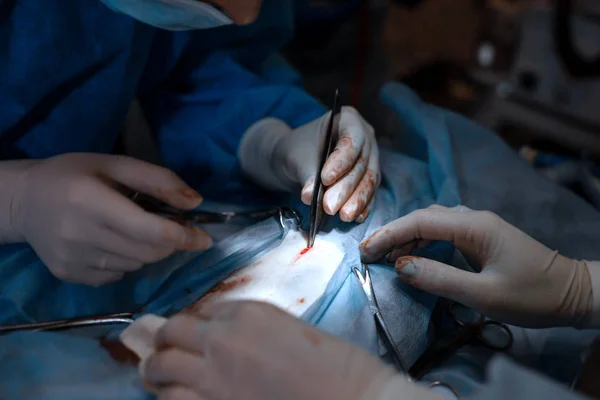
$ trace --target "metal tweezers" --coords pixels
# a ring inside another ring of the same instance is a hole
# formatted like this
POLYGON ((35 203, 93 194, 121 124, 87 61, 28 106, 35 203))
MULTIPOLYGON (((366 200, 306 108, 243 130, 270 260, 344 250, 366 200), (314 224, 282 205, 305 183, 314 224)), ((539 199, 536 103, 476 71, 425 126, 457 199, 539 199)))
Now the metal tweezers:
POLYGON ((320 228, 324 214, 323 204, 323 200, 326 188, 322 182, 321 177, 322 172, 325 165, 334 148, 334 133, 338 134, 339 127, 336 125, 339 121, 335 119, 341 112, 341 105, 339 95, 339 90, 336 90, 330 118, 325 134, 322 154, 318 170, 316 174, 310 211, 310 225, 307 245, 309 248, 313 247, 317 233, 320 228))

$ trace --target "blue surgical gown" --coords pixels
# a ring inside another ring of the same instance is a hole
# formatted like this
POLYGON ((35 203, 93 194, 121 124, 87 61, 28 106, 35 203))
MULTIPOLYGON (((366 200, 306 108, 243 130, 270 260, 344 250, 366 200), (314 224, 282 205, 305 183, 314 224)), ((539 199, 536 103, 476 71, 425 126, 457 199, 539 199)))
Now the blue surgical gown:
POLYGON ((265 117, 281 118, 294 128, 320 116, 324 111, 323 107, 300 88, 298 76, 273 55, 291 36, 293 19, 290 1, 265 0, 259 20, 248 27, 230 26, 207 30, 183 32, 170 32, 147 26, 125 15, 113 12, 99 0, 0 0, 0 160, 12 158, 43 158, 70 152, 110 153, 114 147, 132 101, 139 99, 155 135, 165 163, 208 198, 219 193, 235 198, 244 194, 247 188, 236 158, 237 146, 245 130, 255 122, 265 117))

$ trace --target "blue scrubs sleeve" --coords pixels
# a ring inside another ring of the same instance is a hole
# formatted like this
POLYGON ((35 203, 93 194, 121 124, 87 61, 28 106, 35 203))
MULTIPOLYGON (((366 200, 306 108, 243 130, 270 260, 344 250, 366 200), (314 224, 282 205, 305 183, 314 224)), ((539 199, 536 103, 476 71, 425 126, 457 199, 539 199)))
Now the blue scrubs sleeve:
POLYGON ((249 185, 241 171, 236 154, 241 137, 252 124, 266 117, 280 118, 294 128, 318 118, 325 112, 324 107, 302 89, 300 78, 276 52, 285 41, 292 25, 278 26, 287 19, 275 18, 284 11, 282 3, 266 2, 261 19, 256 25, 248 28, 233 27, 199 32, 173 34, 171 49, 176 54, 181 48, 181 55, 165 81, 142 99, 146 114, 155 133, 166 165, 177 173, 189 184, 200 191, 206 197, 224 200, 218 193, 239 198, 248 190, 249 185))

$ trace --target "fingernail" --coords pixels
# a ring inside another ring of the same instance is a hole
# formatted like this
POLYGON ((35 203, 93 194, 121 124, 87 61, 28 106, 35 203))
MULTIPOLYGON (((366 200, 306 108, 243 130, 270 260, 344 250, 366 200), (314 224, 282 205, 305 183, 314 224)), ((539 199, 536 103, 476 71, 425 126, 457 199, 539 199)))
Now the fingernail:
POLYGON ((190 188, 184 188, 178 190, 179 194, 187 199, 198 201, 202 201, 204 199, 203 198, 199 193, 194 190, 190 188))
POLYGON ((301 200, 302 200, 304 204, 310 205, 312 201, 313 189, 313 187, 314 183, 310 184, 309 182, 303 189, 301 193, 301 200))
POLYGON ((413 261, 413 257, 400 257, 396 262, 396 268, 395 266, 396 271, 400 276, 414 278, 418 276, 419 270, 413 261))
POLYGON ((336 180, 337 176, 335 173, 331 172, 327 173, 322 176, 322 181, 325 186, 331 186, 336 180))
POLYGON ((351 214, 344 210, 341 210, 339 214, 340 216, 341 221, 348 223, 352 221, 353 219, 351 214))
POLYGON ((361 242, 359 247, 362 252, 367 252, 374 234, 373 234, 361 242))
MULTIPOLYGON (((341 219, 346 222, 350 222, 356 219, 357 215, 358 207, 358 203, 351 201, 343 205, 340 211, 340 215, 344 218, 341 219)), ((340 193, 340 202, 347 197, 347 193, 340 193)))
POLYGON ((364 223, 368 217, 370 213, 370 210, 368 209, 364 211, 357 217, 356 222, 360 224, 364 223))
POLYGON ((185 245, 185 249, 190 251, 197 250, 206 250, 212 246, 212 240, 210 236, 205 232, 195 227, 191 227, 188 232, 188 236, 185 245))

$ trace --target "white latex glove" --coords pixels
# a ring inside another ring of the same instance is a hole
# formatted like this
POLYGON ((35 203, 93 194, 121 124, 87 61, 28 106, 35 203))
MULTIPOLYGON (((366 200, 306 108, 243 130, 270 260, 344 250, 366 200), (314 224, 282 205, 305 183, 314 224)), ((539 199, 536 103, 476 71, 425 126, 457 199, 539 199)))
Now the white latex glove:
POLYGON ((257 18, 261 9, 262 0, 213 0, 205 2, 218 7, 223 11, 237 24, 242 25, 246 25, 254 22, 257 18))
POLYGON ((126 187, 155 197, 173 206, 183 209, 192 209, 200 204, 203 198, 169 170, 133 159, 119 156, 94 154, 66 154, 30 164, 18 181, 14 194, 11 221, 19 235, 30 244, 44 263, 57 278, 71 282, 98 285, 120 280, 125 273, 137 270, 144 264, 161 260, 177 250, 199 250, 209 248, 211 241, 207 234, 195 228, 183 226, 177 223, 144 211, 121 193, 119 189, 126 187))
POLYGON ((139 320, 121 335, 124 344, 142 357, 141 373, 147 386, 157 393, 159 400, 254 400, 275 399, 298 400, 323 400, 434 399, 438 396, 411 383, 362 350, 317 329, 268 304, 251 302, 215 303, 203 309, 199 316, 179 315, 169 320, 158 333, 154 345, 143 343, 156 328, 156 317, 139 320), (160 350, 146 358, 153 349, 160 350))
POLYGON ((569 259, 549 249, 490 212, 473 211, 461 206, 451 209, 439 206, 433 206, 428 209, 416 211, 385 226, 375 233, 360 245, 364 261, 370 262, 388 254, 391 262, 395 262, 396 270, 403 281, 418 288, 469 306, 492 318, 524 327, 581 326, 589 325, 592 312, 592 287, 586 262, 569 259), (424 245, 430 240, 451 242, 462 252, 480 264, 482 268, 480 273, 466 272, 438 262, 422 258, 407 256, 415 247, 424 245))
MULTIPOLYGON (((273 119, 264 119, 250 127, 242 139, 238 155, 241 166, 245 173, 263 186, 273 190, 292 191, 301 189, 301 199, 307 206, 311 204, 315 177, 322 152, 324 139, 331 113, 329 112, 320 118, 297 129, 293 130, 281 120, 273 119)), ((323 201, 324 211, 330 215, 339 214, 342 221, 349 222, 364 222, 374 202, 374 194, 381 181, 378 149, 373 129, 353 107, 342 107, 339 123, 339 132, 333 132, 338 138, 336 147, 324 166, 321 177, 323 183, 327 188, 323 201)))

